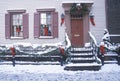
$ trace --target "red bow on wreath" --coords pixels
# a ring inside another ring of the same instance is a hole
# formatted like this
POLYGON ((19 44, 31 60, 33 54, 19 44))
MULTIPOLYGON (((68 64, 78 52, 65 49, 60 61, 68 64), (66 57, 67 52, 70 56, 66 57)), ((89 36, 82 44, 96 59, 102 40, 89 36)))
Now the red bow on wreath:
POLYGON ((90 21, 93 26, 95 26, 94 16, 92 14, 90 17, 90 21))

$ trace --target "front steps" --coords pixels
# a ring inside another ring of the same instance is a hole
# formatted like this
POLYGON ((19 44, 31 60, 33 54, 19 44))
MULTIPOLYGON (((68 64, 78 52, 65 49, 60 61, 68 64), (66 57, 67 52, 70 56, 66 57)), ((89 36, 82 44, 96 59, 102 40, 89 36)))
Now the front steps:
POLYGON ((70 63, 66 65, 64 69, 66 70, 70 70, 74 71, 79 70, 99 70, 101 68, 101 64, 98 64, 96 60, 95 56, 92 52, 92 48, 71 48, 71 52, 70 56, 71 58, 71 62, 70 63))
POLYGON ((115 52, 107 52, 103 55, 102 56, 102 62, 103 66, 105 64, 119 64, 120 66, 120 56, 115 52))

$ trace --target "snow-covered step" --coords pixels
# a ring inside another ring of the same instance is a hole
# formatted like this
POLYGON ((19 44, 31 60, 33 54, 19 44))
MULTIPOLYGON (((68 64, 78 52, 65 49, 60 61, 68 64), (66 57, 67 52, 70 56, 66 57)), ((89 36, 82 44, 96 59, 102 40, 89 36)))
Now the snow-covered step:
POLYGON ((115 57, 119 55, 115 53, 113 54, 114 53, 110 54, 104 54, 104 56, 111 56, 115 57))
POLYGON ((93 58, 71 58, 71 60, 95 60, 95 57, 91 57, 93 58))
POLYGON ((72 53, 69 55, 94 55, 91 53, 72 53))
POLYGON ((115 52, 107 52, 103 55, 106 56, 117 56, 119 55, 115 52))
POLYGON ((119 59, 119 55, 115 52, 106 52, 102 57, 102 61, 103 65, 106 64, 120 64, 119 60, 120 61, 119 59))
POLYGON ((115 60, 113 61, 109 61, 111 60, 107 61, 104 61, 105 64, 117 64, 119 62, 115 60))
POLYGON ((73 48, 70 50, 79 51, 91 51, 93 49, 91 48, 73 48))
POLYGON ((71 61, 70 60, 71 63, 65 66, 65 70, 99 70, 101 66, 101 64, 99 64, 96 62, 95 55, 92 53, 93 49, 91 48, 72 48, 71 51, 70 55, 71 61))
POLYGON ((91 59, 81 60, 76 59, 78 60, 71 60, 72 63, 91 63, 95 62, 95 59, 91 59))
POLYGON ((87 53, 92 52, 93 49, 91 48, 71 48, 71 52, 74 53, 87 53))
POLYGON ((92 57, 95 56, 91 53, 71 53, 71 57, 92 57))
POLYGON ((71 63, 67 65, 66 65, 64 69, 67 70, 74 70, 72 71, 81 70, 99 70, 100 69, 102 65, 97 63, 71 63))
POLYGON ((95 62, 93 63, 72 63, 65 65, 68 66, 100 66, 102 65, 95 62))

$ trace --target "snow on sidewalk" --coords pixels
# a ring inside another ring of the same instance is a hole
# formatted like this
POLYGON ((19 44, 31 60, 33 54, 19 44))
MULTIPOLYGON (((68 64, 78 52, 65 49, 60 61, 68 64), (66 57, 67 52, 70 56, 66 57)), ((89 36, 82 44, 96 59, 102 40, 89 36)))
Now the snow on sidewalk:
POLYGON ((119 66, 116 64, 104 64, 106 65, 102 66, 101 70, 97 71, 66 71, 64 70, 64 66, 62 67, 59 65, 17 65, 14 67, 11 65, 0 65, 0 81, 120 81, 120 66, 119 66))

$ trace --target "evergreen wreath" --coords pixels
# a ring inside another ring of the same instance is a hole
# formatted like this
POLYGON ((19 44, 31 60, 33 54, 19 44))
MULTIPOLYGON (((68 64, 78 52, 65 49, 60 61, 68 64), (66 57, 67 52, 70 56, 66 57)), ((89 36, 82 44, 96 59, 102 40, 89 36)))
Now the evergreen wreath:
POLYGON ((80 7, 79 5, 78 7, 76 3, 72 3, 74 4, 71 6, 70 12, 71 16, 75 17, 74 16, 82 17, 88 13, 89 13, 89 10, 86 4, 85 3, 81 3, 80 7))

